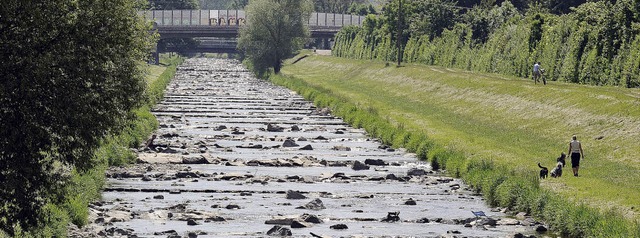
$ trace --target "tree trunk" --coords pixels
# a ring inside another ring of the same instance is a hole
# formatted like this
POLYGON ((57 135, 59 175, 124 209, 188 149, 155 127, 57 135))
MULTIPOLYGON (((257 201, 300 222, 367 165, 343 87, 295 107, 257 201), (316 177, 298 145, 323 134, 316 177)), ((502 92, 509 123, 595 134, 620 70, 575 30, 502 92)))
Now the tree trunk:
POLYGON ((282 63, 279 59, 274 65, 274 72, 275 74, 279 74, 282 67, 282 63))

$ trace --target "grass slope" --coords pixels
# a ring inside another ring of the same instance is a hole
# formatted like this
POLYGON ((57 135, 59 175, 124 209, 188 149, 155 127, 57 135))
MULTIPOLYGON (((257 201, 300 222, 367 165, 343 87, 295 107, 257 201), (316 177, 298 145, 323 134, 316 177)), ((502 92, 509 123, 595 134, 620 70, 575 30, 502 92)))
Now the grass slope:
POLYGON ((618 209, 630 217, 638 218, 640 199, 640 111, 640 91, 636 89, 597 87, 552 82, 547 85, 534 85, 532 81, 492 74, 483 74, 423 65, 408 65, 404 67, 385 67, 385 63, 314 55, 284 68, 282 73, 294 76, 315 88, 327 90, 363 108, 372 108, 389 120, 410 130, 426 132, 434 141, 451 149, 463 152, 467 157, 488 159, 517 171, 537 175, 537 162, 551 168, 561 152, 567 152, 571 135, 576 134, 583 145, 586 160, 581 161, 580 177, 573 177, 568 166, 562 178, 541 180, 542 187, 555 192, 566 198, 598 208, 606 207, 618 209))

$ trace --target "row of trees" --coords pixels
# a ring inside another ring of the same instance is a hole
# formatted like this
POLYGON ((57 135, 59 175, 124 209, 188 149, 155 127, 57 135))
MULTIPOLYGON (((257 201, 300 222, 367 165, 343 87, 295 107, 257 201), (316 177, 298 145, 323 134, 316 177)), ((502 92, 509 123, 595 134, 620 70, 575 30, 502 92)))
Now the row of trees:
MULTIPOLYGON (((403 22, 399 38, 404 61, 460 68, 468 70, 508 74, 523 77, 529 77, 534 62, 540 61, 546 70, 546 76, 552 80, 601 85, 616 85, 630 87, 640 87, 640 2, 631 0, 578 2, 570 1, 551 6, 554 1, 531 1, 523 11, 507 0, 499 5, 485 6, 478 4, 466 9, 456 2, 445 0, 417 0, 406 2, 403 11, 407 20, 403 22), (563 14, 558 9, 568 3, 576 4, 569 13, 563 14)), ((346 28, 338 34, 334 54, 345 57, 375 59, 397 61, 398 0, 385 5, 383 17, 368 16, 363 26, 346 28)))
POLYGON ((0 237, 5 232, 11 235, 21 228, 29 230, 35 227, 41 227, 51 219, 49 204, 62 204, 66 198, 66 191, 72 171, 82 172, 90 169, 100 161, 92 161, 92 155, 104 136, 124 125, 142 99, 145 84, 140 64, 146 60, 150 51, 149 27, 136 12, 141 2, 134 0, 89 0, 79 1, 59 0, 39 1, 5 0, 0 6, 0 51, 2 55, 0 72, 0 237))

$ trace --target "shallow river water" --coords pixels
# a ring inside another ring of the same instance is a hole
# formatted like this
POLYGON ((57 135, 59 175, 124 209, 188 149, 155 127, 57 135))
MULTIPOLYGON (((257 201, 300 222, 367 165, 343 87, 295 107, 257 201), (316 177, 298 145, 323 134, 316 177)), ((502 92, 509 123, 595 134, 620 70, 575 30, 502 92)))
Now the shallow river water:
POLYGON ((101 236, 142 237, 266 237, 280 226, 276 233, 296 237, 516 237, 543 236, 535 231, 545 227, 526 216, 512 216, 487 206, 481 196, 475 194, 459 180, 431 171, 429 165, 416 159, 415 155, 386 147, 360 129, 351 128, 327 109, 316 108, 292 91, 255 78, 238 61, 218 59, 189 59, 179 69, 175 78, 167 88, 164 100, 152 110, 161 124, 155 138, 139 150, 138 164, 124 168, 111 168, 107 173, 107 184, 102 201, 91 204, 90 229, 101 236), (483 211, 487 217, 475 217, 472 211, 483 211))

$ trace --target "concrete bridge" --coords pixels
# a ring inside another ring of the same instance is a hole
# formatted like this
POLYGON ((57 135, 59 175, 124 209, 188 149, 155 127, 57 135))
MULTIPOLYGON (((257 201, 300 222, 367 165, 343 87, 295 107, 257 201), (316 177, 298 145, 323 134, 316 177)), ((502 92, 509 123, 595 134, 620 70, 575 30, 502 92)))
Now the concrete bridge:
MULTIPOLYGON (((154 10, 138 12, 154 23, 154 30, 159 33, 160 39, 177 38, 197 38, 200 44, 193 49, 179 49, 185 53, 202 53, 206 52, 217 53, 236 53, 236 39, 238 36, 240 27, 246 24, 248 20, 245 11, 241 10, 154 10)), ((320 40, 321 48, 330 48, 330 41, 342 27, 352 25, 361 26, 365 18, 364 16, 314 12, 306 22, 310 29, 311 37, 320 40)), ((174 51, 179 50, 170 47, 166 47, 165 51, 174 51)), ((154 57, 158 63, 158 53, 156 49, 154 57)))
MULTIPOLYGON (((156 10, 140 12, 148 19, 151 19, 154 23, 154 27, 160 35, 160 39, 167 38, 183 38, 206 37, 231 38, 236 38, 240 27, 245 24, 248 20, 243 10, 156 10)), ((344 26, 355 25, 360 26, 364 20, 365 16, 313 12, 307 22, 310 29, 312 38, 333 38, 338 31, 344 26)))

